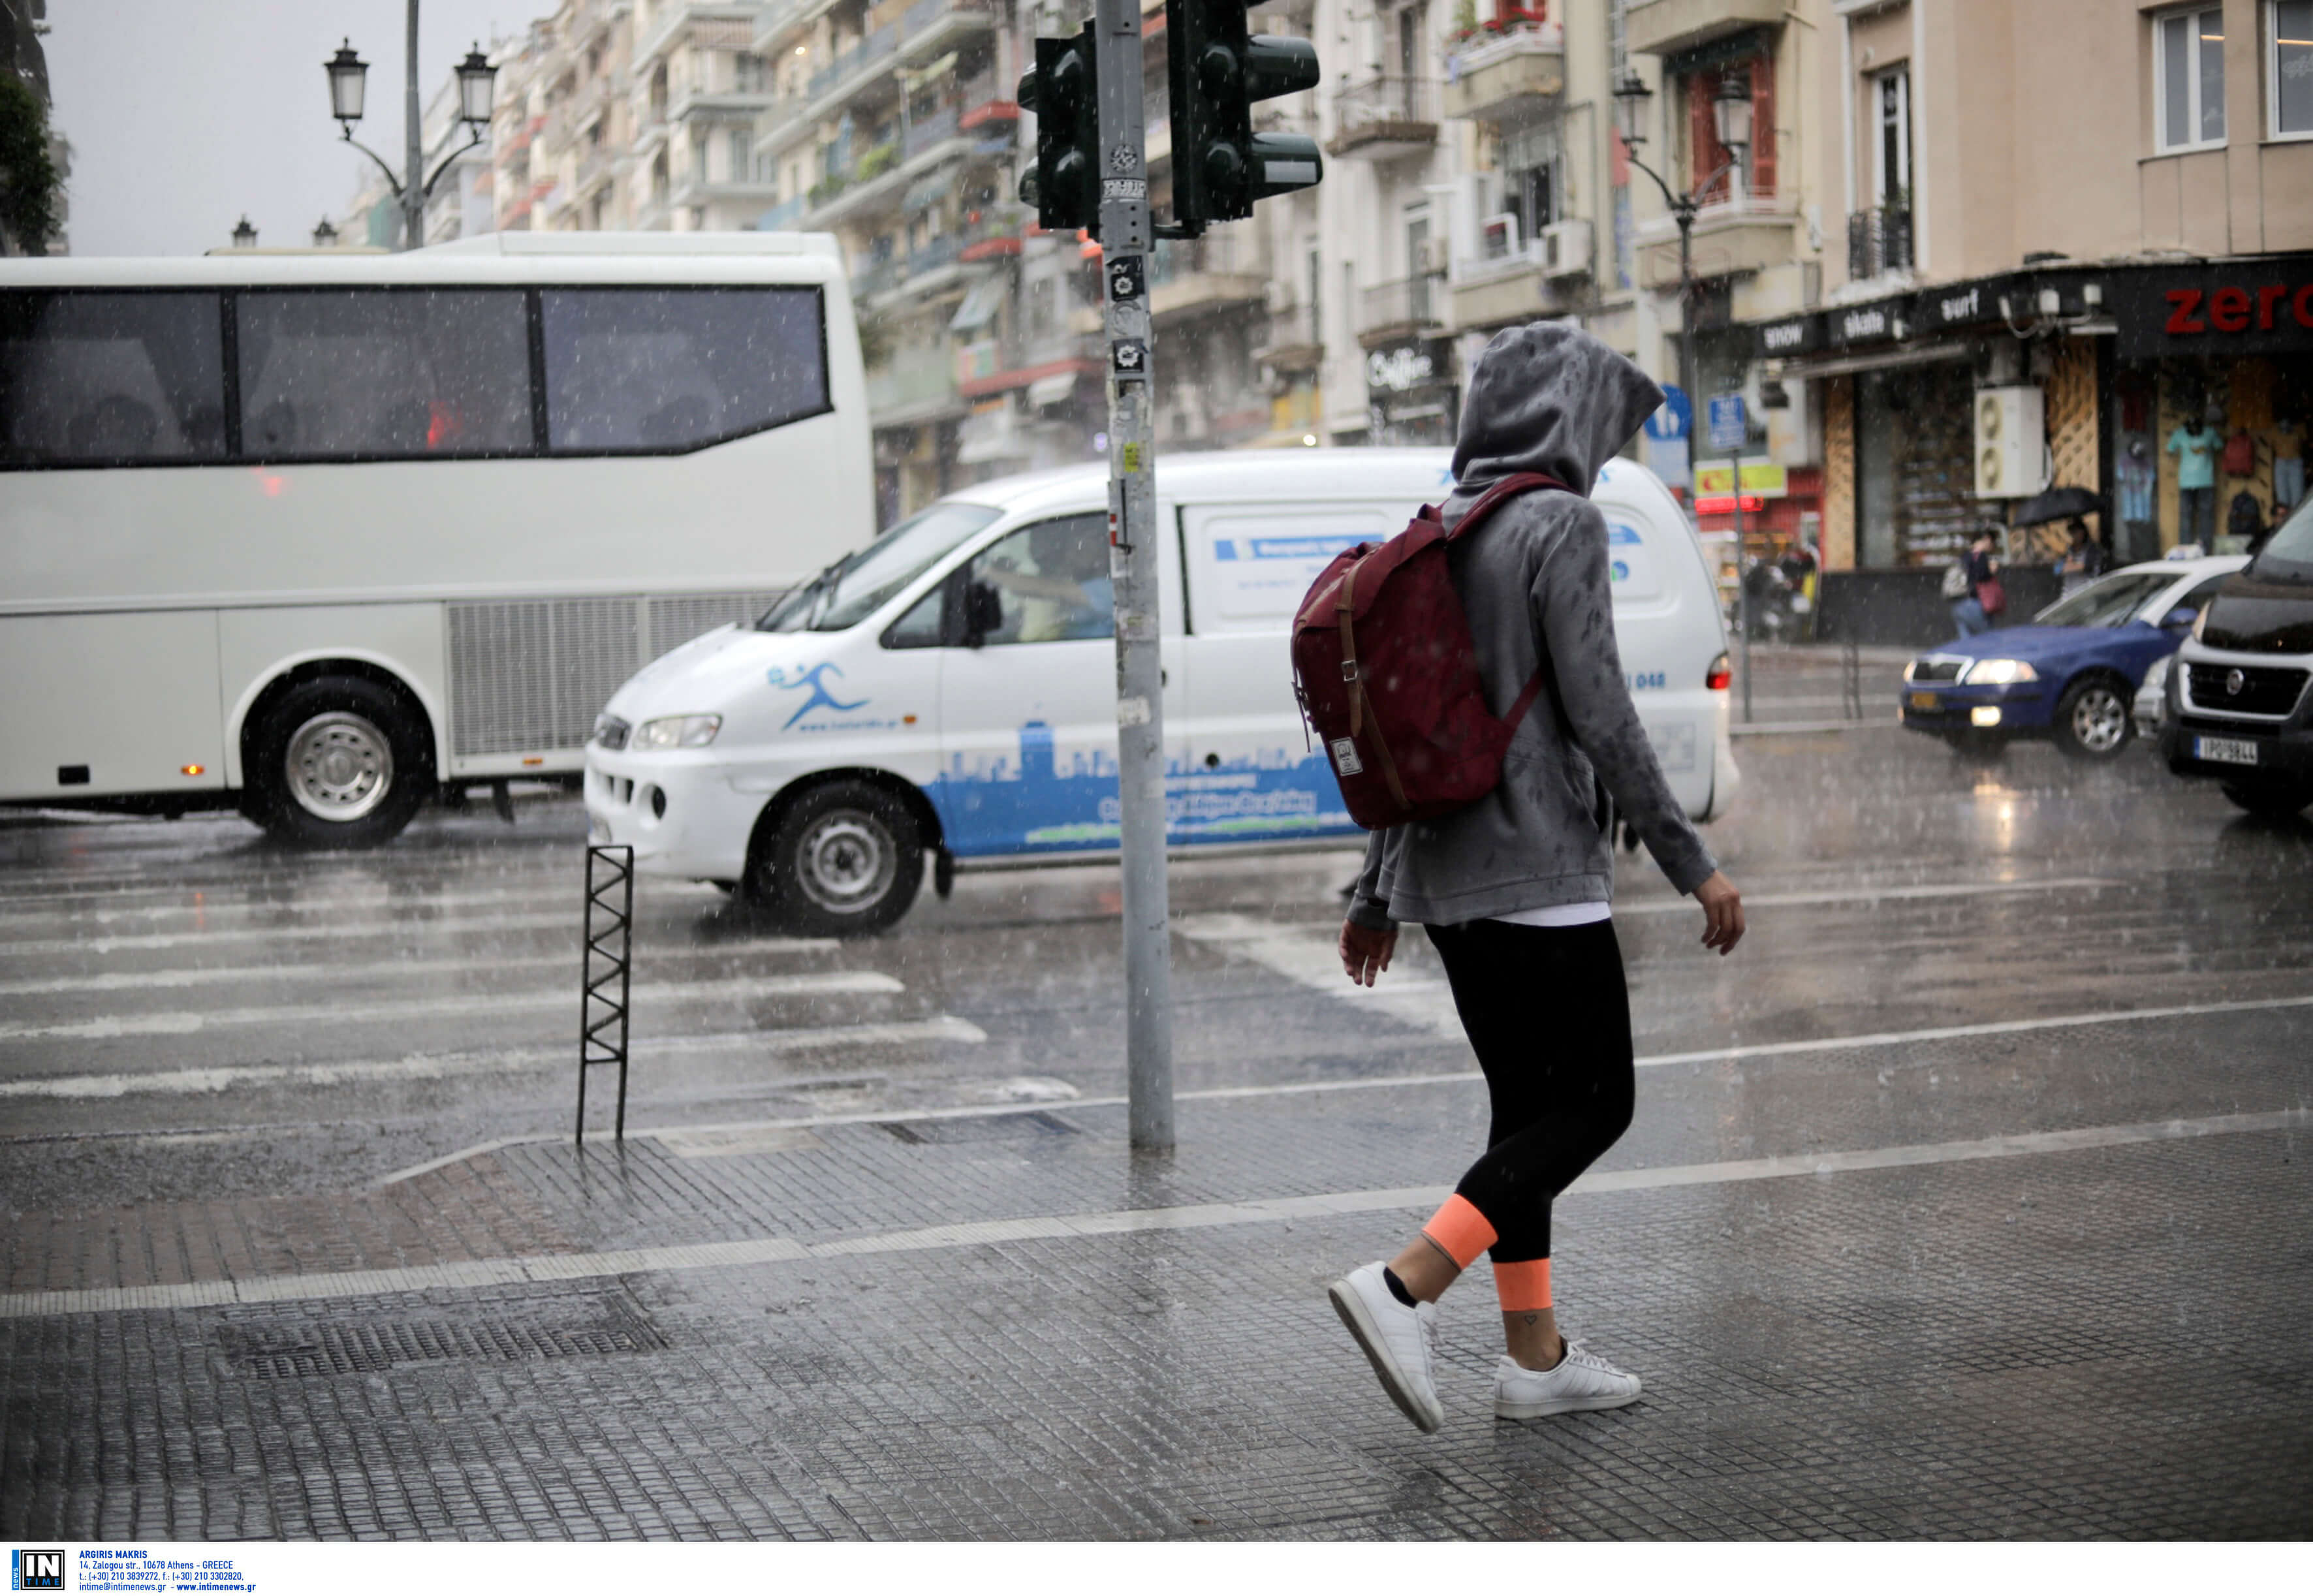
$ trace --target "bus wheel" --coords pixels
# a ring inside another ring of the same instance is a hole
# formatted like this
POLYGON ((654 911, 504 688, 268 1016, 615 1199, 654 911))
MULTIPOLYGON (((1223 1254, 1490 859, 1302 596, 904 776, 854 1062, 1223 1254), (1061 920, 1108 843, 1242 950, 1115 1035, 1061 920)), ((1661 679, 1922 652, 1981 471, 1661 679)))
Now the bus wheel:
POLYGON ((247 773, 252 819, 282 842, 306 847, 368 847, 384 843, 402 831, 425 799, 428 759, 419 721, 401 694, 365 678, 327 677, 299 684, 271 706, 251 740, 247 773))
POLYGON ((757 842, 745 885, 749 895, 790 928, 807 934, 864 935, 882 931, 903 917, 920 889, 924 871, 923 845, 914 820, 899 799, 870 784, 839 780, 807 792, 790 807, 773 833, 757 842))

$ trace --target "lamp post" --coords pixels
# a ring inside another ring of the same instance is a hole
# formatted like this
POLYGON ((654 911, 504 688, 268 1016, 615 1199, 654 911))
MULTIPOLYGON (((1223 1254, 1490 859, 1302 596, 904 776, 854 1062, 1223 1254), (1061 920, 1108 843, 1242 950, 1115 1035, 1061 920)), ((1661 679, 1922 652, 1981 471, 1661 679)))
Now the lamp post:
POLYGON ((402 249, 416 249, 423 242, 425 204, 435 183, 461 155, 480 145, 492 113, 496 68, 476 46, 455 68, 459 83, 459 119, 469 127, 469 142, 448 153, 431 174, 425 174, 418 66, 419 0, 408 0, 405 91, 405 162, 401 177, 381 157, 352 137, 352 127, 365 114, 366 66, 347 40, 324 66, 330 85, 332 116, 340 122, 342 138, 372 159, 384 175, 403 212, 402 249))
POLYGON ((316 249, 327 249, 334 247, 339 236, 338 231, 325 216, 314 228, 312 236, 312 246, 316 249))
MULTIPOLYGON (((1679 295, 1681 309, 1679 381, 1693 406, 1696 399, 1693 338, 1694 282, 1692 267, 1692 232, 1703 195, 1720 179, 1742 165, 1753 137, 1753 103, 1748 80, 1732 73, 1723 74, 1713 99, 1714 131, 1730 158, 1685 192, 1675 192, 1665 179, 1631 153, 1646 142, 1646 121, 1653 92, 1635 72, 1628 72, 1614 91, 1617 130, 1624 145, 1626 160, 1656 182, 1678 228, 1680 244, 1679 295)), ((1692 430, 1690 426, 1690 461, 1693 456, 1692 430)))
POLYGON ((258 241, 258 231, 244 214, 233 229, 231 236, 233 247, 242 249, 254 249, 258 241))

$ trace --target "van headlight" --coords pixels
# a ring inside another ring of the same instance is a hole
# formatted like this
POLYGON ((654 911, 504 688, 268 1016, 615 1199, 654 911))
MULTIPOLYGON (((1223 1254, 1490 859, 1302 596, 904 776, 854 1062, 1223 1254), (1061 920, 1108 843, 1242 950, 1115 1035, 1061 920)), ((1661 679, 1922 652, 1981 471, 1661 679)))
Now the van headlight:
POLYGON ((631 748, 640 750, 704 747, 711 744, 719 731, 723 718, 718 715, 696 715, 657 718, 644 723, 632 736, 631 748))
POLYGON ((1978 661, 1967 667, 1962 680, 1967 685, 1983 684, 2004 685, 2038 680, 2037 672, 2029 662, 2011 659, 1986 659, 1978 661))

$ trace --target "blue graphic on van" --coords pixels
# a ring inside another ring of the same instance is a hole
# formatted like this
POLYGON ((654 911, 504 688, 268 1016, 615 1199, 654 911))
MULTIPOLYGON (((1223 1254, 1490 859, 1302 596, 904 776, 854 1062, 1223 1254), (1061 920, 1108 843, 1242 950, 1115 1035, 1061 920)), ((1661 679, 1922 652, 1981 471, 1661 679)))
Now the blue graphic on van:
POLYGON ((1643 539, 1635 529, 1623 523, 1610 522, 1608 528, 1608 540, 1610 545, 1637 545, 1643 542, 1643 539))
MULTIPOLYGON (((925 789, 940 818, 950 851, 962 857, 1113 848, 1121 837, 1117 761, 1105 749, 1081 750, 1060 759, 1050 724, 1035 720, 1021 726, 1017 763, 999 756, 972 762, 957 754, 925 789)), ((1168 843, 1174 846, 1359 834, 1343 805, 1332 770, 1322 754, 1280 748, 1216 767, 1168 766, 1165 782, 1168 843)))
POLYGON ((1610 581, 1617 583, 1629 581, 1631 569, 1626 560, 1616 559, 1610 562, 1610 581))
POLYGON ((829 671, 840 678, 843 675, 840 667, 831 662, 823 662, 805 671, 800 671, 790 677, 783 667, 770 667, 766 673, 770 685, 786 689, 811 688, 811 696, 782 726, 782 730, 791 728, 806 715, 818 708, 824 707, 841 713, 859 709, 871 700, 864 698, 848 704, 838 701, 827 689, 821 679, 829 671))
POLYGON ((1359 534, 1315 534, 1288 537, 1254 537, 1240 539, 1215 539, 1213 546, 1215 561, 1330 559, 1344 550, 1376 541, 1373 538, 1359 534))

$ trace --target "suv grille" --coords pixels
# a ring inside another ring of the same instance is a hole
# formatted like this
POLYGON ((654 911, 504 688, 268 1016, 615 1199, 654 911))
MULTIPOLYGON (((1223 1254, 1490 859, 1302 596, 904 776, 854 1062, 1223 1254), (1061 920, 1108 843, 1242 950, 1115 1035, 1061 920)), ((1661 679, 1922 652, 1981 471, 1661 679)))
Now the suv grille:
POLYGON ((1906 679, 1913 682, 1953 681, 1957 680, 1966 662, 1952 658, 1922 657, 1913 662, 1906 679))
POLYGON ((2188 665, 2188 680, 2193 706, 2203 711, 2279 717, 2290 715, 2302 693, 2309 673, 2306 670, 2264 667, 2237 667, 2216 663, 2194 662, 2188 665))
POLYGON ((631 729, 629 723, 614 715, 603 715, 597 718, 594 728, 594 741, 606 750, 616 751, 625 749, 631 729))

